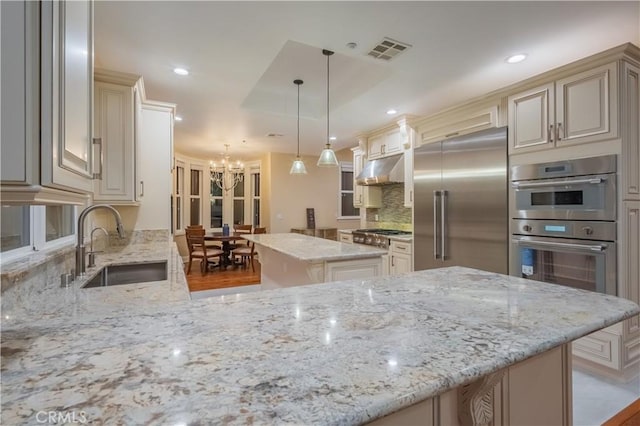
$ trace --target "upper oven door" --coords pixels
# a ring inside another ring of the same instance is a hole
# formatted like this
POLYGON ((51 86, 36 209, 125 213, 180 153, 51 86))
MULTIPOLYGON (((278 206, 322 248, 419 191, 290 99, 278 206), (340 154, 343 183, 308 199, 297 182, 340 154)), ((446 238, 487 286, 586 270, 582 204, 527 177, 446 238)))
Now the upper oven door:
POLYGON ((616 193, 615 174, 603 174, 568 178, 554 179, 528 180, 512 182, 512 186, 515 191, 516 218, 551 219, 578 220, 616 220, 616 193))

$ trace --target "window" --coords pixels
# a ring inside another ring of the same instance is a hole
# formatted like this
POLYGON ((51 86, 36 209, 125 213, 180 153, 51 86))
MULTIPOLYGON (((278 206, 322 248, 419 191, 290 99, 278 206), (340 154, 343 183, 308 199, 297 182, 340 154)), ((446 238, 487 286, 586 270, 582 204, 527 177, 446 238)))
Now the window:
POLYGON ((252 206, 252 223, 254 227, 260 227, 260 172, 255 172, 251 174, 251 184, 252 206))
POLYGON ((355 208, 353 204, 354 196, 354 188, 353 163, 340 163, 340 180, 339 203, 340 219, 359 218, 360 213, 359 208, 355 208))
POLYGON ((77 207, 69 205, 59 206, 3 206, 0 213, 1 241, 0 251, 4 260, 18 257, 34 250, 40 250, 50 248, 74 241, 76 229, 77 207))
POLYGON ((245 201, 244 174, 242 174, 242 180, 234 187, 233 192, 233 224, 244 224, 244 211, 245 201))
POLYGON ((210 228, 221 228, 223 224, 223 191, 214 181, 210 179, 210 228))
POLYGON ((190 171, 190 225, 200 225, 201 223, 200 217, 201 201, 201 186, 202 170, 192 169, 190 171))
POLYGON ((174 230, 179 230, 183 228, 182 221, 183 211, 182 207, 183 205, 184 183, 184 166, 176 166, 175 170, 174 183, 174 202, 175 206, 172 206, 172 213, 175 212, 173 219, 174 226, 174 230))

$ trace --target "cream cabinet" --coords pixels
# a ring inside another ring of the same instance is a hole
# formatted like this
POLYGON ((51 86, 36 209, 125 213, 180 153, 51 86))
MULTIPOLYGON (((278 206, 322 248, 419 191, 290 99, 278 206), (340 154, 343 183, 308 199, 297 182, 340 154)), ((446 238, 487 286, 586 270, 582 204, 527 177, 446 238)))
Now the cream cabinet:
POLYGON ((640 87, 640 67, 627 62, 623 62, 622 70, 621 95, 622 139, 621 172, 622 180, 621 193, 624 200, 640 200, 640 87))
POLYGON ((612 139, 618 137, 618 102, 617 65, 615 62, 547 83, 512 95, 508 97, 509 145, 509 153, 515 153, 533 151, 569 145, 612 139))
POLYGON ((403 152, 403 140, 399 127, 391 130, 388 130, 381 134, 373 136, 368 139, 367 158, 371 160, 399 154, 403 152))
POLYGON ((137 200, 137 141, 141 103, 139 98, 138 87, 140 76, 103 70, 96 70, 95 74, 94 131, 94 142, 97 146, 96 171, 94 185, 94 201, 107 202, 115 204, 135 204, 137 200))
POLYGON ((413 271, 412 243, 408 241, 398 241, 392 240, 389 248, 390 264, 389 266, 391 275, 399 274, 413 271))
POLYGON ((92 188, 92 152, 91 121, 93 57, 93 3, 89 1, 52 1, 48 2, 1 2, 2 34, 2 103, 12 107, 2 109, 2 203, 41 204, 84 203, 92 188))
POLYGON ((418 132, 420 136, 419 145, 441 141, 450 138, 464 135, 499 126, 499 107, 495 104, 491 103, 487 105, 478 106, 472 105, 428 119, 418 125, 418 132))
POLYGON ((359 148, 352 148, 353 155, 354 195, 354 207, 361 208, 378 208, 382 206, 382 192, 380 187, 358 185, 355 181, 355 178, 359 175, 363 168, 366 158, 362 150, 359 148))
MULTIPOLYGON (((640 304, 640 201, 624 201, 622 212, 622 227, 625 231, 621 239, 621 248, 620 252, 623 256, 620 263, 620 279, 623 289, 621 296, 640 304)), ((637 370, 640 363, 640 314, 625 321, 623 325, 623 331, 624 341, 622 351, 622 363, 625 369, 633 369, 637 370)))
POLYGON ((339 241, 345 243, 353 243, 353 236, 351 232, 339 232, 339 241))

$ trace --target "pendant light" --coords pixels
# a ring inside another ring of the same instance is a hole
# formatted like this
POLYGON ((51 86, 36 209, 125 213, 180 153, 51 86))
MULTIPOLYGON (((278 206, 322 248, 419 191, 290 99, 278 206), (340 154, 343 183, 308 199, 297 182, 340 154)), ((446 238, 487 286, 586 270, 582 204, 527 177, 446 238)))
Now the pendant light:
POLYGON ((297 112, 297 155, 294 161, 290 170, 290 174, 307 174, 306 168, 300 156, 299 150, 300 142, 300 85, 303 84, 303 80, 297 79, 293 81, 297 86, 298 95, 297 112))
POLYGON ((329 58, 334 52, 325 49, 321 52, 327 57, 327 142, 318 160, 317 166, 322 167, 338 167, 338 162, 336 156, 334 152, 331 148, 330 140, 329 125, 329 58))

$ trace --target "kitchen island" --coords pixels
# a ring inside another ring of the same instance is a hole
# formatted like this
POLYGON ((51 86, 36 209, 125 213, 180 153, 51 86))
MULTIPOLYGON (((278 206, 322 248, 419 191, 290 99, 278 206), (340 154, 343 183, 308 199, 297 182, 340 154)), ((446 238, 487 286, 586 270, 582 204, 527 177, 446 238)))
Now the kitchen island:
POLYGON ((439 421, 443 424, 478 424, 490 417, 502 417, 503 424, 518 424, 518 419, 529 419, 531 424, 570 424, 570 372, 568 344, 573 340, 640 312, 638 305, 624 299, 460 267, 452 267, 395 276, 344 281, 159 305, 147 305, 101 316, 60 317, 2 324, 2 424, 37 424, 39 413, 52 411, 97 423, 132 424, 361 424, 376 420, 392 424, 439 421), (498 395, 508 396, 495 406, 489 402, 498 395), (546 416, 551 411, 553 423, 529 415, 546 416))
POLYGON ((294 233, 282 233, 280 234, 262 234, 248 235, 243 238, 255 243, 256 250, 261 267, 261 289, 269 289, 350 279, 355 278, 368 278, 382 275, 383 269, 382 258, 388 251, 374 247, 356 244, 350 244, 294 233))

